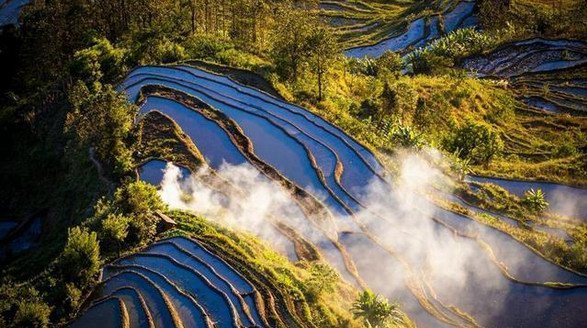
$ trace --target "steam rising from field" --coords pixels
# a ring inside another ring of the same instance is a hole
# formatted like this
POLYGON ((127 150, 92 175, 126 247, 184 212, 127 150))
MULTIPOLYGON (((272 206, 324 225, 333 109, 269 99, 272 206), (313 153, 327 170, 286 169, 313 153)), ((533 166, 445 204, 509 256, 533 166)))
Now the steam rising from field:
POLYGON ((189 177, 183 177, 180 168, 168 162, 161 185, 160 196, 171 208, 190 211, 218 221, 223 224, 232 228, 246 231, 257 235, 270 243, 279 250, 293 254, 291 242, 275 228, 275 222, 281 221, 286 223, 308 239, 314 242, 324 237, 309 225, 301 209, 280 186, 270 180, 249 164, 235 166, 224 163, 216 173, 235 187, 235 191, 222 193, 214 190, 202 182, 201 176, 209 174, 208 169, 204 168, 189 177))
MULTIPOLYGON (((501 310, 501 299, 508 296, 509 281, 505 280, 476 242, 456 236, 447 229, 434 222, 433 218, 447 214, 426 200, 424 193, 432 191, 433 186, 450 191, 450 181, 442 172, 418 155, 406 152, 393 159, 398 165, 398 173, 391 182, 374 179, 365 188, 361 202, 366 206, 354 217, 338 217, 334 220, 340 241, 344 244, 356 263, 360 274, 373 289, 391 298, 402 300, 407 311, 415 311, 418 306, 404 283, 409 274, 428 281, 440 299, 458 306, 466 304, 466 310, 489 316, 497 316, 501 310), (362 233, 356 221, 365 227, 370 237, 362 233), (407 270, 400 260, 405 261, 411 269, 407 270), (491 295, 492 300, 484 299, 482 295, 491 295), (389 250, 400 256, 390 255, 389 250), (373 239, 384 246, 378 246, 373 239)), ((198 172, 188 179, 182 179, 180 169, 168 163, 160 192, 163 199, 171 207, 195 212, 216 220, 221 220, 224 224, 253 233, 282 249, 291 245, 284 236, 275 229, 271 222, 282 220, 315 245, 323 244, 326 237, 309 223, 298 206, 279 186, 262 175, 248 163, 240 166, 224 165, 216 172, 241 190, 244 194, 222 195, 201 183, 199 178, 205 171, 198 172)), ((427 157, 442 160, 437 152, 428 152, 427 157)), ((524 258, 520 255, 518 263, 524 263, 524 258)), ((333 264, 337 269, 342 270, 340 265, 333 264)))

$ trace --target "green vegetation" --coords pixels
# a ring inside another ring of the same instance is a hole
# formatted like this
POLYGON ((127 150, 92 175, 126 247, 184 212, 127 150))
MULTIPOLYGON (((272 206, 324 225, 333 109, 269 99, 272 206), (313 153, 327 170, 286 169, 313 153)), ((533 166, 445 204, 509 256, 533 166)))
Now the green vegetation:
POLYGON ((535 189, 531 189, 526 192, 525 196, 522 200, 522 203, 531 211, 537 213, 541 213, 546 210, 549 204, 545 199, 545 195, 541 189, 533 190, 535 189))
MULTIPOLYGON (((373 43, 393 33, 400 33, 414 19, 438 14, 449 1, 343 2, 322 1, 343 10, 319 10, 315 2, 259 1, 255 6, 249 1, 180 2, 169 0, 125 1, 36 1, 24 10, 21 29, 8 32, 17 42, 8 51, 19 55, 3 64, 10 69, 0 93, 1 191, 0 210, 16 218, 41 209, 48 209, 40 248, 5 264, 0 287, 0 326, 42 327, 65 323, 75 313, 95 281, 96 272, 103 263, 148 244, 157 239, 156 211, 166 211, 153 186, 133 181, 136 164, 151 157, 165 157, 195 169, 204 158, 170 122, 154 114, 135 126, 136 108, 114 87, 132 67, 142 64, 172 63, 185 60, 201 60, 254 71, 267 79, 284 98, 310 108, 379 153, 392 153, 399 148, 421 149, 430 146, 441 149, 451 160, 452 171, 461 178, 470 173, 515 178, 539 179, 587 186, 587 121, 575 117, 548 115, 528 110, 506 82, 474 79, 457 67, 463 57, 488 52, 509 41, 534 36, 586 38, 586 2, 568 0, 555 7, 548 1, 511 1, 508 6, 496 6, 496 2, 484 0, 480 10, 483 32, 467 28, 444 36, 427 49, 414 52, 404 63, 398 53, 389 52, 377 59, 348 59, 341 55, 341 49, 353 45, 373 43)), ((294 301, 303 319, 321 326, 358 325, 348 313, 356 293, 323 263, 289 263, 252 237, 212 225, 204 219, 173 212, 181 227, 168 234, 187 234, 206 242, 211 248, 226 252, 233 262, 252 274, 268 275, 275 288, 294 301)), ((483 215, 474 218, 514 236, 556 262, 580 270, 587 270, 587 227, 543 214, 548 205, 539 189, 520 199, 489 185, 476 194, 461 186, 459 190, 467 201, 506 214, 521 222, 515 227, 483 215), (573 237, 572 245, 528 228, 526 221, 562 228, 573 237)), ((353 306, 355 315, 370 326, 411 325, 395 306, 368 291, 361 294, 353 306)))
POLYGON ((485 125, 479 124, 472 122, 466 122, 463 126, 458 128, 453 134, 448 136, 443 142, 446 150, 453 153, 456 153, 458 157, 465 160, 469 160, 474 164, 488 164, 494 156, 503 150, 503 143, 498 134, 485 125))
MULTIPOLYGON (((274 251, 265 243, 250 235, 219 226, 201 217, 178 211, 168 213, 178 224, 178 229, 167 232, 163 237, 180 235, 194 238, 222 257, 241 272, 256 286, 266 286, 271 288, 271 292, 280 295, 279 302, 286 302, 290 299, 295 300, 295 310, 289 313, 298 313, 300 322, 307 322, 312 325, 327 327, 337 327, 341 326, 360 327, 359 323, 352 318, 349 311, 357 292, 346 283, 342 281, 339 275, 328 265, 322 262, 311 263, 304 261, 293 264, 284 257, 274 251)), ((402 313, 406 321, 406 328, 410 322, 408 318, 402 313)))
POLYGON ((3 313, 14 313, 13 320, 0 316, 0 325, 3 327, 15 327, 23 328, 27 327, 40 328, 48 327, 51 308, 43 302, 37 290, 29 286, 18 286, 12 283, 5 283, 0 286, 0 294, 2 297, 0 300, 0 311, 3 313))
POLYGON ((91 282, 93 277, 100 270, 100 250, 97 238, 97 234, 78 227, 75 227, 69 230, 68 240, 60 259, 59 264, 66 280, 76 283, 82 286, 86 286, 91 282))
POLYGON ((405 319, 397 304, 391 304, 385 299, 369 290, 366 290, 359 294, 356 300, 353 304, 352 311, 355 318, 361 318, 364 322, 366 327, 380 328, 404 326, 405 322, 405 319))
POLYGON ((477 214, 461 206, 444 202, 443 206, 512 235, 516 239, 534 249, 549 260, 580 272, 587 270, 587 258, 585 254, 587 249, 586 236, 586 224, 574 221, 545 211, 548 205, 544 198, 544 194, 541 190, 529 191, 521 198, 511 194, 504 189, 494 184, 475 184, 476 192, 471 191, 467 185, 459 186, 456 194, 469 203, 492 212, 504 215, 517 221, 517 225, 512 225, 491 215, 483 214, 477 214), (536 226, 555 228, 568 233, 573 242, 569 243, 561 237, 551 235, 536 228, 536 226))

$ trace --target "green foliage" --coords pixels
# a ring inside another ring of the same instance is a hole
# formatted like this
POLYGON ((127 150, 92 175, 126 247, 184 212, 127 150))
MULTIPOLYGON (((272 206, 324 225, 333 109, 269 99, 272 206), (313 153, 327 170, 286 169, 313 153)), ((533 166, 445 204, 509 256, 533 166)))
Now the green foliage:
POLYGON ((8 281, 0 285, 0 326, 10 328, 47 327, 49 324, 51 309, 43 300, 41 296, 37 290, 29 285, 23 284, 15 284, 8 281))
POLYGON ((152 214, 156 211, 165 209, 165 206, 157 193, 156 187, 141 180, 128 183, 117 189, 114 195, 114 200, 116 205, 129 215, 142 216, 147 216, 152 214))
POLYGON ((73 75, 89 84, 100 81, 111 81, 117 78, 121 77, 126 68, 124 64, 128 52, 124 49, 116 48, 105 38, 95 39, 93 45, 85 49, 77 51, 70 65, 70 69, 73 75))
POLYGON ((60 266, 66 280, 70 282, 74 282, 80 286, 87 286, 98 272, 101 264, 100 259, 100 248, 96 232, 89 232, 86 228, 74 227, 69 230, 67 243, 60 258, 60 266))
POLYGON ((458 29, 435 41, 425 50, 438 56, 454 59, 462 58, 480 52, 484 50, 493 48, 497 43, 498 39, 492 35, 478 31, 473 28, 467 28, 465 29, 458 29))
POLYGON ((479 3, 479 16, 481 25, 486 29, 497 29, 502 27, 504 23, 511 19, 509 8, 511 4, 511 0, 484 0, 479 3))
POLYGON ((379 98, 380 102, 381 110, 380 110, 378 119, 389 118, 394 118, 391 116, 395 115, 397 120, 397 115, 400 110, 399 98, 398 93, 395 87, 388 83, 386 83, 382 92, 379 98))
POLYGON ((474 172, 471 163, 471 158, 462 158, 460 155, 460 150, 456 150, 449 158, 450 162, 450 166, 453 171, 457 176, 460 181, 463 181, 466 176, 474 172))
POLYGON ((356 75, 360 74, 370 76, 377 76, 378 70, 377 63, 375 59, 368 57, 362 58, 351 58, 347 59, 347 66, 350 73, 356 75))
POLYGON ((376 76, 380 78, 397 77, 399 76, 403 67, 403 62, 400 55, 392 51, 386 51, 379 57, 375 59, 370 57, 358 58, 348 58, 347 65, 351 73, 356 74, 361 74, 369 76, 376 76))
POLYGON ((361 318, 367 327, 380 328, 389 327, 393 324, 399 324, 403 323, 403 314, 400 310, 398 304, 391 304, 385 299, 369 290, 365 290, 359 294, 358 298, 354 302, 351 310, 355 318, 361 318))
MULTIPOLYGON (((157 189, 152 185, 142 181, 137 181, 124 184, 115 191, 114 198, 109 210, 111 213, 118 212, 122 213, 129 218, 128 225, 128 232, 126 240, 131 244, 144 244, 153 240, 156 233, 156 228, 157 221, 154 215, 155 212, 166 208, 164 204, 157 193, 157 189)), ((116 225, 122 225, 119 221, 116 225)))
POLYGON ((545 196, 544 192, 540 189, 535 190, 531 189, 526 192, 524 197, 522 200, 522 204, 529 210, 535 213, 541 213, 547 209, 550 204, 545 200, 545 196))
POLYGON ((43 328, 48 327, 49 323, 49 318, 51 311, 50 307, 46 304, 39 301, 35 301, 21 300, 18 304, 18 308, 16 314, 14 318, 13 327, 32 328, 43 328))
POLYGON ((502 40, 511 38, 516 33, 515 28, 508 24, 506 27, 491 33, 480 31, 473 28, 458 29, 434 41, 428 47, 416 50, 407 57, 407 62, 411 67, 413 73, 418 74, 446 74, 460 59, 495 48, 502 40))
POLYGON ((304 283, 304 292, 307 300, 312 303, 316 303, 319 297, 324 293, 332 293, 335 289, 336 283, 340 278, 337 272, 333 268, 326 264, 320 263, 315 263, 309 268, 310 276, 304 283))
POLYGON ((308 52, 308 63, 317 77, 318 87, 318 99, 323 100, 323 86, 325 77, 340 51, 338 48, 338 44, 335 35, 330 27, 320 24, 312 29, 307 41, 308 52))
POLYGON ((71 283, 66 283, 65 286, 65 296, 66 294, 65 304, 69 313, 72 313, 78 309, 81 304, 79 303, 82 299, 82 292, 75 284, 71 283))
POLYGON ((106 164, 115 173, 121 175, 130 171, 133 167, 132 153, 127 145, 132 135, 134 119, 137 113, 137 107, 129 103, 124 95, 115 91, 111 85, 94 84, 91 89, 80 81, 72 88, 68 99, 72 108, 67 115, 65 125, 65 131, 70 135, 69 150, 80 153, 86 154, 89 147, 95 147, 100 160, 106 164))
POLYGON ((473 122, 468 122, 457 129, 454 133, 444 140, 443 144, 444 149, 452 153, 456 153, 461 159, 468 159, 475 164, 488 164, 495 155, 502 151, 503 147, 503 143, 498 134, 487 125, 473 122))
POLYGON ((391 139, 397 146, 405 148, 418 149, 422 147, 424 143, 422 136, 418 133, 408 126, 400 126, 402 125, 394 127, 391 134, 391 139))
POLYGON ((377 73, 376 74, 381 77, 386 77, 391 76, 396 77, 400 75, 403 67, 402 59, 400 55, 392 51, 386 51, 379 57, 375 60, 376 64, 377 73))
POLYGON ((411 70, 415 74, 425 74, 429 75, 446 73, 446 68, 452 68, 454 64, 451 59, 441 56, 433 52, 423 49, 419 49, 414 51, 408 55, 406 61, 411 70))
POLYGON ((128 235, 129 223, 131 221, 129 218, 119 214, 110 213, 101 223, 102 225, 100 233, 100 238, 104 241, 103 245, 115 245, 120 253, 121 243, 126 239, 128 235))
POLYGON ((148 47, 149 50, 142 55, 141 62, 148 63, 172 63, 184 60, 188 58, 187 52, 183 46, 170 40, 164 37, 154 40, 152 44, 148 47))
POLYGON ((204 35, 198 34, 190 37, 186 40, 185 45, 186 50, 192 58, 196 58, 214 61, 219 57, 221 53, 235 49, 235 45, 230 40, 226 38, 209 35, 204 35))
POLYGON ((281 26, 278 30, 274 31, 273 42, 272 56, 280 75, 290 80, 297 81, 302 67, 305 63, 308 56, 308 41, 311 35, 311 28, 314 18, 306 12, 287 5, 280 8, 280 15, 282 18, 281 26))

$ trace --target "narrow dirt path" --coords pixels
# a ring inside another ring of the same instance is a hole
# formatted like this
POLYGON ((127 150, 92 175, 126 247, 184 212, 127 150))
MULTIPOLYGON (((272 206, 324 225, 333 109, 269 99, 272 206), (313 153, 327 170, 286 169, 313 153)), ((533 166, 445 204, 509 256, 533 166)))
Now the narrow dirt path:
POLYGON ((116 184, 112 181, 105 175, 103 166, 102 165, 96 157, 96 152, 94 147, 90 147, 88 150, 89 158, 92 162, 96 168, 100 180, 108 187, 109 193, 112 193, 114 189, 115 185, 116 184))

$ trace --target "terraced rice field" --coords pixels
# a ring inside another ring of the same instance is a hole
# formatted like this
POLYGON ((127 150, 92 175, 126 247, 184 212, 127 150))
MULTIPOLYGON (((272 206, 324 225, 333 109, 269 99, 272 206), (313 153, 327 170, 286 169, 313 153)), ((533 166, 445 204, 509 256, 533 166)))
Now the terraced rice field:
POLYGON ((559 70, 577 66, 587 63, 587 44, 581 41, 563 40, 531 39, 505 45, 494 51, 490 54, 466 59, 463 64, 463 68, 473 71, 482 76, 513 77, 528 73, 541 73, 559 70))
MULTIPOLYGON (((416 2, 412 6, 402 9, 401 19, 397 17, 388 21, 377 18, 372 21, 367 21, 363 24, 358 24, 337 28, 342 34, 343 41, 346 37, 352 41, 348 43, 353 47, 346 50, 345 54, 350 57, 362 58, 366 56, 373 57, 379 57, 386 51, 391 51, 404 53, 409 50, 423 47, 443 35, 457 29, 475 26, 478 22, 474 15, 476 1, 452 1, 442 2, 416 2), (422 12, 427 13, 422 16, 422 12)), ((327 17, 332 17, 332 8, 326 12, 327 17)), ((344 9, 338 9, 344 13, 344 9)), ((371 13, 372 17, 378 17, 371 13)))
MULTIPOLYGON (((586 319, 581 309, 587 298, 587 277, 555 265, 506 234, 465 217, 438 208, 424 200, 420 194, 405 190, 388 180, 386 173, 374 154, 336 127, 306 109, 285 102, 256 89, 238 83, 224 76, 183 65, 179 66, 148 66, 135 69, 119 87, 128 94, 129 100, 139 104, 143 115, 156 110, 172 118, 192 140, 207 161, 209 169, 222 175, 224 162, 237 166, 247 165, 261 172, 264 178, 282 185, 299 207, 298 222, 284 222, 314 245, 349 282, 359 286, 366 285, 392 299, 398 299, 412 319, 421 327, 434 327, 447 325, 470 326, 539 326, 545 323, 578 326, 586 319), (551 282, 565 283, 564 287, 555 287, 551 282), (318 213, 327 220, 315 220, 318 213), (311 230, 321 232, 308 235, 311 230)), ((180 320, 199 320, 197 308, 185 294, 192 297, 222 326, 257 322, 253 313, 248 317, 244 309, 234 304, 239 298, 200 263, 187 262, 190 257, 162 241, 136 255, 121 260, 105 270, 105 278, 118 282, 109 291, 122 286, 132 278, 138 288, 144 284, 145 277, 159 286, 168 297, 167 305, 159 301, 161 309, 175 308, 180 320), (204 281, 208 282, 224 293, 214 293, 204 281), (191 269, 199 270, 200 275, 192 273, 191 269), (171 283, 166 280, 149 269, 166 277, 171 283), (207 300, 198 301, 199 294, 207 300)), ((153 174, 162 169, 164 163, 155 161, 143 166, 143 178, 154 181, 153 174)), ((162 313, 156 318, 160 324, 174 319, 172 311, 162 313)))
POLYGON ((582 220, 587 220, 587 189, 555 184, 555 183, 528 181, 521 181, 482 177, 467 177, 467 181, 481 183, 489 183, 497 185, 507 190, 511 193, 519 197, 523 197, 526 191, 532 189, 536 190, 541 189, 545 194, 545 199, 551 204, 548 210, 563 215, 578 218, 582 220))
POLYGON ((254 286, 236 270, 196 241, 181 237, 177 237, 159 241, 139 253, 120 259, 104 268, 101 285, 91 295, 89 304, 71 327, 253 327, 270 326, 258 305, 264 302, 254 286), (97 318, 104 318, 112 321, 106 324, 97 318))
POLYGON ((581 41, 563 40, 530 39, 505 45, 486 55, 478 56, 466 59, 463 63, 463 67, 481 76, 492 78, 506 78, 510 80, 511 84, 519 99, 532 110, 558 114, 567 113, 572 115, 587 116, 587 82, 585 78, 587 63, 587 44, 581 41))

